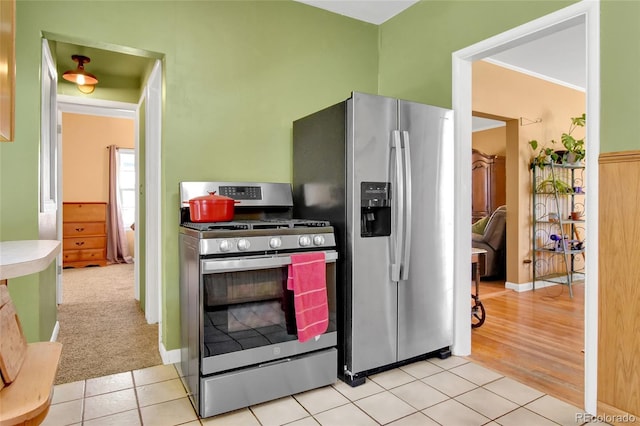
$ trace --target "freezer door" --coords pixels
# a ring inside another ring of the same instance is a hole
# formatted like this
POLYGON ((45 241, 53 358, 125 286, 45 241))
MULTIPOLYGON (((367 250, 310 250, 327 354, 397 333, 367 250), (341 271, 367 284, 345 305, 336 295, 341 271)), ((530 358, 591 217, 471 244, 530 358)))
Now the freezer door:
POLYGON ((410 259, 407 279, 398 282, 398 362, 452 345, 453 332, 453 168, 447 165, 453 159, 453 112, 442 108, 404 101, 399 101, 399 126, 406 139, 404 143, 410 145, 411 159, 411 224, 410 259))
POLYGON ((346 359, 346 368, 354 374, 395 362, 397 354, 397 286, 390 278, 390 242, 393 235, 362 237, 361 232, 361 182, 389 183, 392 199, 395 189, 391 159, 392 134, 397 128, 397 100, 373 95, 354 93, 347 105, 347 210, 348 246, 352 254, 351 277, 351 300, 348 304, 350 312, 350 340, 351 357, 346 359))

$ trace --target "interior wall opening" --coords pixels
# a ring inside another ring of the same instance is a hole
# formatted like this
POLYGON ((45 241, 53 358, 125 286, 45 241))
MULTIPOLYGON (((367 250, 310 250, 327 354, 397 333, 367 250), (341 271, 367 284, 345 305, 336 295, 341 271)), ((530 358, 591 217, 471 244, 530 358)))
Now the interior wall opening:
MULTIPOLYGON (((135 153, 135 163, 132 170, 127 171, 135 182, 132 187, 128 188, 127 197, 130 205, 133 197, 135 225, 124 229, 125 239, 129 242, 133 241, 135 247, 131 254, 135 261, 133 277, 128 278, 121 276, 115 278, 110 283, 112 287, 125 286, 132 288, 131 301, 138 310, 142 309, 141 323, 135 326, 149 329, 152 339, 143 343, 146 348, 155 348, 153 358, 144 365, 121 367, 130 370, 162 363, 161 333, 157 315, 160 310, 160 301, 159 280, 153 280, 151 286, 146 286, 145 277, 149 275, 160 276, 154 271, 147 273, 148 266, 144 255, 146 243, 145 233, 139 231, 150 220, 144 216, 149 211, 152 217, 159 209, 139 205, 138 195, 159 192, 159 179, 147 179, 144 175, 146 170, 147 156, 159 156, 161 122, 159 117, 149 118, 144 107, 140 108, 140 103, 147 104, 150 97, 148 86, 153 84, 154 93, 161 93, 161 67, 158 54, 140 51, 140 56, 132 55, 132 49, 127 48, 127 54, 121 53, 119 46, 107 46, 113 50, 98 49, 94 42, 80 42, 58 35, 44 34, 50 36, 48 43, 59 50, 58 62, 67 57, 69 51, 84 53, 89 50, 94 62, 108 66, 99 70, 92 70, 100 79, 101 88, 84 95, 76 93, 74 85, 67 85, 62 89, 58 86, 58 102, 52 106, 72 115, 89 116, 111 119, 121 119, 125 118, 135 125, 131 126, 131 134, 126 138, 132 142, 122 146, 121 138, 109 133, 108 129, 104 131, 106 137, 111 137, 113 145, 130 149, 135 153), (109 68, 122 69, 118 62, 119 58, 127 63, 132 60, 138 64, 130 68, 134 71, 140 73, 138 77, 126 77, 118 78, 109 68), (155 135, 151 138, 146 138, 141 128, 155 135), (139 126, 139 120, 144 120, 145 126, 139 126), (146 147, 138 152, 139 146, 146 147), (124 283, 125 278, 132 282, 124 283)), ((85 145, 90 145, 96 135, 89 132, 86 136, 85 145)), ((63 179, 61 174, 58 183, 62 194, 63 179)), ((91 181, 80 179, 80 188, 91 181)), ((62 219, 58 238, 62 239, 62 219)), ((161 232, 154 229, 154 234, 160 238, 161 232)), ((61 69, 64 65, 59 64, 58 75, 61 75, 61 69)), ((145 197, 146 205, 153 197, 145 197)), ((102 149, 102 154, 107 155, 106 149, 102 149)), ((97 44, 103 49, 105 44, 97 44)), ((58 121, 62 122, 62 112, 58 121)), ((154 268, 159 268, 160 264, 155 264, 154 268)), ((118 317, 117 311, 112 314, 118 317)))
MULTIPOLYGON (((456 166, 461 171, 468 166, 469 155, 466 151, 471 145, 471 130, 470 121, 472 110, 471 90, 472 86, 472 66, 474 62, 515 46, 519 46, 529 41, 561 29, 570 27, 580 22, 586 23, 587 54, 586 56, 587 80, 586 115, 591 118, 586 130, 588 145, 586 164, 590 170, 597 170, 599 114, 598 67, 599 53, 598 35, 599 27, 598 4, 581 2, 476 44, 454 53, 453 58, 454 79, 453 90, 454 106, 458 119, 456 126, 459 152, 456 156, 456 166)), ((597 264, 592 257, 587 257, 586 265, 585 298, 583 320, 585 324, 584 331, 584 406, 586 411, 592 414, 596 412, 596 389, 597 367, 595 361, 597 350, 597 264)), ((470 336, 469 329, 463 330, 463 312, 468 309, 468 295, 464 299, 462 281, 467 282, 468 278, 460 271, 457 281, 460 285, 456 299, 457 323, 454 353, 466 353, 472 349, 465 344, 466 336, 470 336)), ((597 173, 589 173, 586 179, 587 185, 593 188, 594 192, 586 202, 587 217, 586 222, 590 233, 589 239, 597 240, 597 173)), ((460 209, 456 222, 457 237, 456 244, 461 246, 456 251, 456 264, 459 270, 464 272, 463 266, 469 255, 468 249, 464 249, 464 241, 470 235, 462 230, 468 227, 468 210, 460 209)), ((469 194, 458 193, 458 202, 464 205, 469 194)), ((460 180, 464 181, 470 178, 469 174, 461 172, 460 180)))

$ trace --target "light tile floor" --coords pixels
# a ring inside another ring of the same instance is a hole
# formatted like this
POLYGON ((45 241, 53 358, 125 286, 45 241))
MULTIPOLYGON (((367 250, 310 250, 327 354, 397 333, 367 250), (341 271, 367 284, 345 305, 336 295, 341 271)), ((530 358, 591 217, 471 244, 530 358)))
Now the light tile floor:
POLYGON ((336 426, 382 425, 405 426, 432 425, 458 426, 473 425, 533 426, 538 425, 580 425, 582 410, 460 357, 451 357, 445 360, 435 358, 414 363, 372 376, 363 385, 353 388, 339 380, 332 385, 206 419, 199 419, 192 407, 174 365, 165 365, 55 386, 52 405, 43 425, 147 425, 158 426, 167 425, 210 426, 225 425, 280 425, 303 426, 311 425, 336 426))

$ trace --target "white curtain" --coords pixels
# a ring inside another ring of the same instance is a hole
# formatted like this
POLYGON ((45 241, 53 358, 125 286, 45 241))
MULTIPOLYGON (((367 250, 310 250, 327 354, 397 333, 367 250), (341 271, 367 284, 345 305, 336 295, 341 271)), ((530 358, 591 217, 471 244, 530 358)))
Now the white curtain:
POLYGON ((118 181, 118 149, 116 145, 111 145, 108 147, 109 155, 109 197, 107 227, 107 261, 110 263, 133 263, 133 259, 129 251, 120 208, 118 181))

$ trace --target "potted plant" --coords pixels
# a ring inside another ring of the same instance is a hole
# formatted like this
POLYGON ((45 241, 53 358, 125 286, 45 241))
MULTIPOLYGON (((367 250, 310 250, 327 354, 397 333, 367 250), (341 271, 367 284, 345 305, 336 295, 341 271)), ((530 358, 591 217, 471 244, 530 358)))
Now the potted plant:
MULTIPOLYGON (((566 151, 555 151, 552 147, 545 145, 540 146, 537 140, 529 140, 529 146, 538 153, 532 158, 531 167, 537 166, 541 168, 552 162, 571 163, 569 164, 577 163, 583 160, 586 154, 585 150, 584 139, 575 139, 572 135, 573 131, 578 127, 585 127, 586 115, 584 112, 581 116, 571 118, 571 125, 568 132, 561 135, 561 142, 566 151)), ((558 143, 553 139, 549 142, 552 144, 558 143)))
POLYGON ((582 161, 586 155, 584 143, 584 137, 581 139, 576 139, 572 136, 572 132, 578 127, 585 127, 586 115, 584 112, 581 116, 571 118, 572 123, 568 133, 563 133, 561 137, 561 141, 567 152, 565 155, 564 160, 568 163, 577 163, 582 161))
MULTIPOLYGON (((546 165, 552 162, 557 162, 560 157, 558 153, 552 148, 545 145, 540 147, 540 148, 536 155, 532 158, 531 165, 532 168, 536 166, 542 168, 546 165)), ((539 148, 539 144, 537 140, 530 140, 529 143, 530 147, 535 151, 539 148)), ((551 143, 556 143, 555 140, 551 140, 551 143)))

